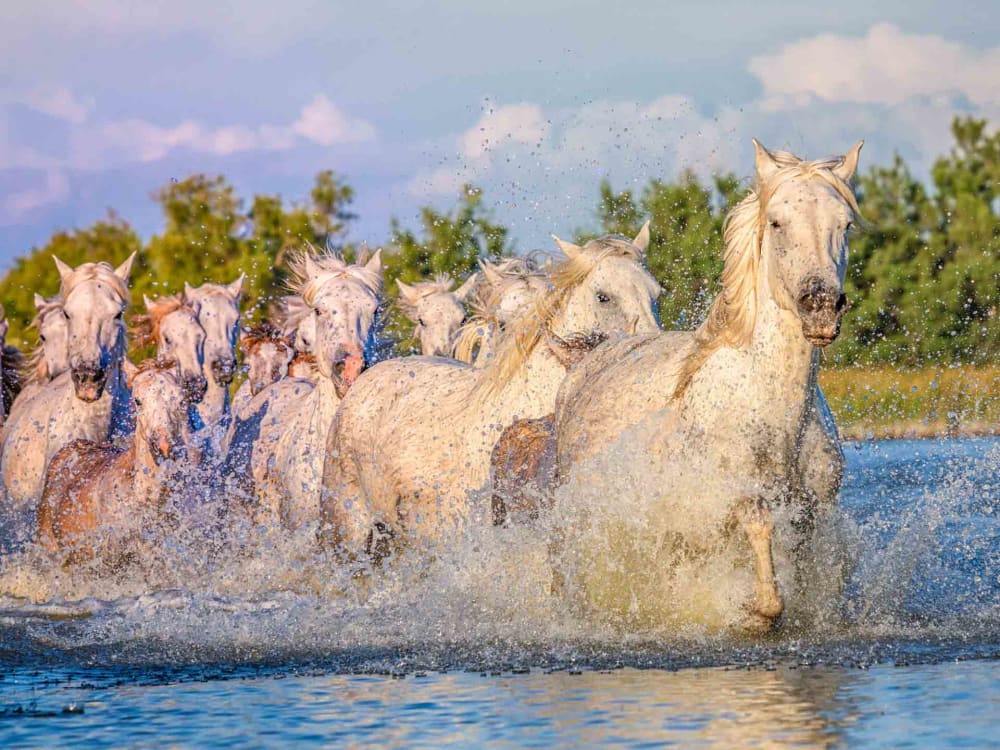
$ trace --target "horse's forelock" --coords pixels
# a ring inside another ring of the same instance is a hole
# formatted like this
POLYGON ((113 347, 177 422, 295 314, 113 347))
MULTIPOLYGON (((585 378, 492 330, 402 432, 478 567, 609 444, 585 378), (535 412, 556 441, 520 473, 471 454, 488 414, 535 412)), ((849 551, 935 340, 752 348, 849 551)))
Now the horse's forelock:
POLYGON ((103 261, 94 263, 85 263, 73 269, 69 275, 61 280, 59 296, 62 300, 66 300, 75 290, 85 283, 90 282, 97 282, 107 285, 119 299, 120 303, 126 308, 130 302, 130 292, 125 282, 116 275, 115 270, 109 263, 103 261))
POLYGON ((162 323, 168 316, 182 310, 186 310, 193 318, 197 319, 198 313, 193 303, 181 294, 176 294, 158 298, 154 300, 145 313, 133 315, 129 331, 136 339, 139 344, 144 346, 158 342, 162 323))

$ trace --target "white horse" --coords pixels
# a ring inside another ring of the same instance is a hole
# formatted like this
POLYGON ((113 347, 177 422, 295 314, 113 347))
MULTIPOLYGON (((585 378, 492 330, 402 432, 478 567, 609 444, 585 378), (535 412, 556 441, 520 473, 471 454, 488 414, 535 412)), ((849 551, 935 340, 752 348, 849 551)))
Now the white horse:
POLYGON ((531 257, 517 257, 503 259, 495 264, 485 259, 479 261, 481 270, 477 277, 477 283, 470 300, 471 313, 468 320, 456 334, 453 355, 456 359, 482 367, 491 360, 498 340, 506 327, 549 289, 548 276, 531 257))
POLYGON ((382 275, 381 254, 377 251, 364 265, 347 263, 337 256, 304 253, 293 262, 294 288, 312 312, 315 328, 314 348, 318 373, 315 385, 302 379, 286 378, 257 394, 246 409, 251 416, 233 429, 227 471, 239 474, 250 471, 258 499, 257 515, 260 520, 293 528, 318 520, 320 487, 327 436, 339 404, 369 360, 377 338, 376 318, 382 302, 382 275))
POLYGON ((227 285, 206 282, 197 288, 185 283, 184 298, 198 310, 198 320, 205 332, 204 361, 209 371, 206 375, 208 382, 206 394, 197 407, 202 424, 212 432, 211 444, 216 451, 227 426, 231 402, 230 387, 236 372, 235 351, 240 319, 239 305, 245 276, 241 274, 236 280, 227 285))
POLYGON ((173 365, 177 368, 179 379, 184 388, 186 400, 191 404, 197 404, 205 397, 208 385, 205 373, 205 349, 206 333, 199 320, 198 306, 182 295, 178 294, 152 300, 144 296, 146 313, 134 317, 131 333, 139 346, 155 345, 158 359, 161 363, 173 365))
POLYGON ((37 331, 38 343, 28 362, 25 390, 42 386, 69 369, 68 338, 68 325, 62 309, 62 300, 57 296, 47 299, 36 293, 34 299, 36 314, 31 326, 37 331))
POLYGON ((565 485, 556 495, 554 560, 557 589, 583 608, 625 623, 685 624, 695 619, 723 626, 739 623, 755 628, 769 628, 784 608, 774 569, 771 508, 781 506, 800 518, 810 518, 835 496, 842 466, 838 440, 816 382, 819 350, 836 338, 847 303, 843 290, 848 251, 847 232, 859 212, 849 182, 857 167, 860 142, 844 157, 805 162, 784 152, 770 153, 755 141, 757 186, 727 217, 722 292, 713 303, 706 321, 695 332, 667 332, 600 346, 569 375, 560 392, 555 416, 557 470, 565 485), (742 572, 749 552, 754 576, 719 574, 718 565, 736 565, 742 572))
POLYGON ((316 319, 311 308, 303 301, 300 295, 292 294, 281 298, 277 305, 276 315, 282 335, 293 343, 295 355, 289 364, 288 375, 314 382, 318 375, 314 353, 316 334, 316 319))
POLYGON ((580 246, 556 240, 569 259, 552 269, 550 291, 511 327, 500 350, 486 367, 477 369, 460 362, 438 358, 409 357, 381 362, 365 372, 344 400, 331 434, 324 476, 323 518, 327 540, 349 556, 360 554, 375 523, 425 539, 437 539, 469 513, 469 495, 487 483, 491 450, 502 430, 517 419, 551 414, 559 384, 566 372, 561 349, 580 336, 644 333, 659 330, 653 308, 661 288, 641 265, 649 237, 647 226, 634 241, 608 236, 580 246))
POLYGON ((420 341, 422 354, 428 356, 451 356, 455 334, 461 327, 466 315, 464 304, 477 283, 477 275, 473 274, 456 289, 452 289, 454 282, 446 273, 432 280, 419 282, 412 285, 396 280, 400 293, 398 303, 404 315, 415 324, 415 334, 420 341))
POLYGON ((66 324, 68 369, 34 391, 29 398, 20 398, 2 433, 2 455, 0 461, 7 506, 0 513, 11 525, 7 536, 16 544, 23 540, 23 533, 34 527, 34 515, 42 490, 47 465, 56 452, 73 440, 82 439, 103 442, 129 434, 132 429, 131 401, 122 371, 126 348, 126 334, 123 316, 129 302, 127 281, 134 254, 116 269, 105 263, 85 263, 74 269, 55 259, 61 278, 60 297, 63 301, 60 309, 66 324))

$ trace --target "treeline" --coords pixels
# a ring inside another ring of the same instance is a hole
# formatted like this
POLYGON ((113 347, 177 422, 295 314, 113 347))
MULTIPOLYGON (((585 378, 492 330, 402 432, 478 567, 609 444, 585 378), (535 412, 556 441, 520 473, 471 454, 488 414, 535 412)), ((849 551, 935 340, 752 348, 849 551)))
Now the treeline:
MULTIPOLYGON (((872 167, 858 177, 857 187, 865 222, 852 239, 847 288, 852 304, 842 336, 825 358, 828 365, 884 363, 905 367, 996 362, 1000 347, 1000 132, 989 133, 984 120, 957 117, 953 123, 954 146, 934 163, 929 187, 916 178, 898 155, 889 166, 872 167)), ((0 284, 0 296, 12 325, 8 340, 24 345, 31 338, 24 328, 33 315, 33 293, 54 294, 59 280, 50 256, 54 254, 73 264, 97 258, 118 262, 136 249, 140 252, 133 273, 135 296, 178 292, 185 281, 228 280, 246 271, 249 315, 259 316, 273 297, 284 293, 285 256, 305 241, 353 256, 361 249, 346 240, 356 216, 352 211, 353 189, 331 170, 317 176, 307 203, 290 206, 277 195, 257 195, 247 206, 224 178, 197 175, 169 184, 154 195, 164 212, 165 230, 145 243, 124 220, 113 214, 85 229, 58 233, 45 245, 18 259, 0 284)), ((600 185, 595 227, 578 232, 577 240, 609 231, 633 236, 648 218, 654 233, 648 256, 649 268, 667 290, 659 305, 666 326, 691 327, 701 320, 716 289, 722 261, 722 225, 727 209, 743 196, 748 185, 732 175, 718 176, 707 186, 689 172, 672 181, 653 179, 640 191, 617 192, 607 180, 600 185)), ((467 185, 450 211, 422 208, 419 227, 410 229, 393 220, 385 247, 387 291, 394 296, 396 277, 411 282, 445 272, 460 278, 473 270, 479 258, 494 258, 515 251, 507 229, 493 219, 480 191, 467 185)), ((390 308, 390 331, 405 339, 410 325, 390 308)))

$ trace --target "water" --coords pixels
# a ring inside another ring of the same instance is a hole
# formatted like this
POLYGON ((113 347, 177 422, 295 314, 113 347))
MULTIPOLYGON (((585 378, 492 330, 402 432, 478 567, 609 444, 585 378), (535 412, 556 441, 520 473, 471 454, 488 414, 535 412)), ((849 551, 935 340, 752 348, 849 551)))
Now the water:
POLYGON ((199 549, 199 540, 173 540, 171 564, 143 578, 93 582, 49 576, 26 587, 49 594, 38 604, 8 597, 0 602, 0 747, 90 744, 229 746, 237 742, 283 745, 334 742, 405 746, 498 744, 547 746, 622 745, 800 745, 985 746, 996 741, 994 727, 1000 714, 1000 439, 901 441, 849 446, 840 528, 854 563, 841 602, 830 603, 842 615, 756 639, 716 633, 625 632, 576 619, 539 591, 529 563, 536 552, 524 538, 510 537, 494 548, 488 535, 470 537, 431 566, 376 587, 366 600, 343 595, 345 581, 293 545, 256 549, 237 559, 182 561, 199 549), (292 589, 275 594, 276 581, 292 589))

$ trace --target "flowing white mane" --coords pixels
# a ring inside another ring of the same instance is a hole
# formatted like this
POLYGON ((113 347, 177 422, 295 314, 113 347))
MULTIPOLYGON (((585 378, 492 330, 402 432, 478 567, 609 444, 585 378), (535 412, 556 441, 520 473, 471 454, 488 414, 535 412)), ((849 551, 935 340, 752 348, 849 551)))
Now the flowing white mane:
POLYGON ((550 288, 512 322, 491 361, 484 369, 484 375, 479 384, 486 394, 495 393, 513 378, 523 367, 549 330, 551 324, 563 310, 570 296, 583 282, 602 260, 612 256, 628 258, 641 263, 644 257, 641 250, 624 236, 610 235, 589 241, 572 256, 552 267, 549 274, 550 288))
POLYGON ((129 289, 123 280, 115 273, 115 269, 107 262, 102 261, 95 263, 89 262, 80 265, 67 274, 62 276, 59 297, 66 300, 72 292, 82 284, 92 281, 107 285, 123 306, 128 306, 130 299, 129 289))
POLYGON ((340 255, 331 252, 319 253, 311 246, 306 250, 298 251, 289 258, 288 264, 291 274, 288 285, 292 292, 299 295, 307 305, 311 305, 317 295, 328 282, 339 278, 347 278, 358 282, 373 294, 380 296, 383 288, 382 274, 364 265, 347 263, 340 255))
POLYGON ((729 212, 724 225, 724 266, 721 278, 722 290, 712 303, 706 319, 696 331, 692 348, 682 363, 674 398, 680 397, 690 384, 691 380, 712 353, 725 346, 739 348, 748 345, 753 335, 757 312, 757 289, 766 211, 769 200, 782 185, 795 178, 818 179, 829 185, 858 218, 860 211, 850 185, 832 170, 844 163, 844 157, 830 157, 807 162, 785 151, 771 151, 771 156, 779 168, 766 178, 758 176, 758 182, 754 189, 729 212))

